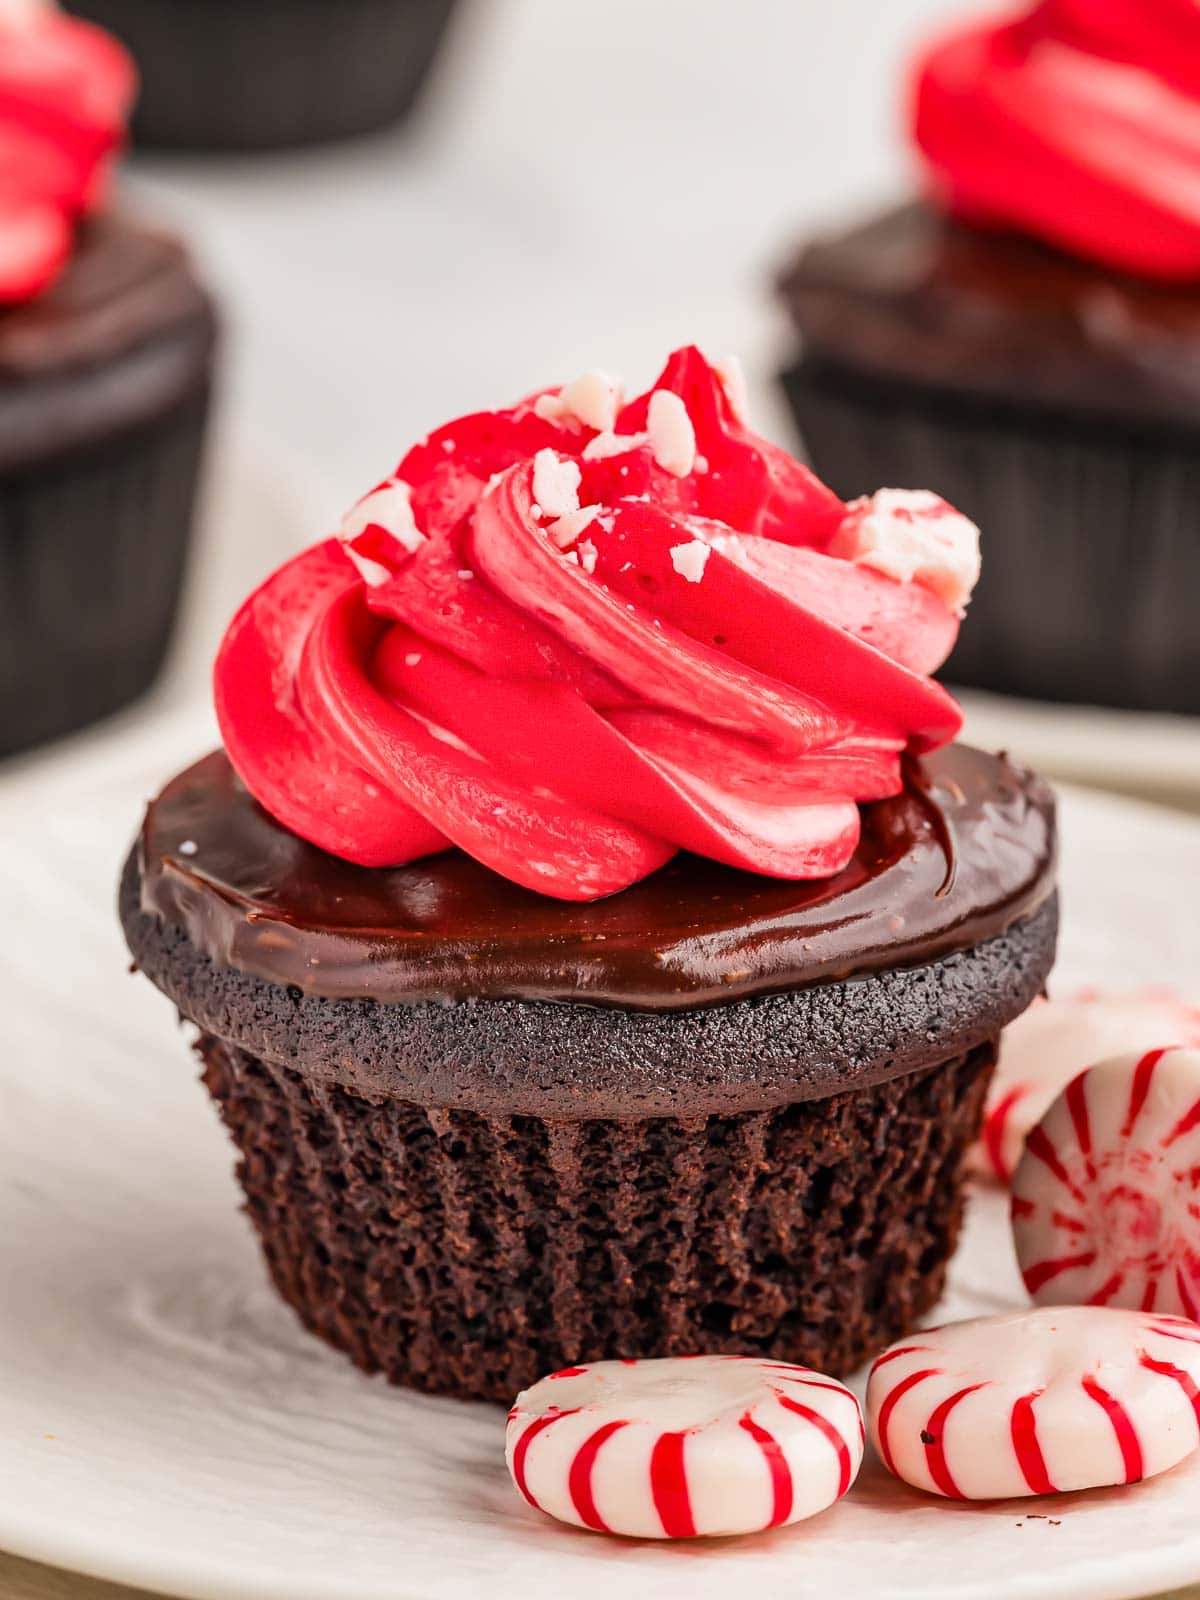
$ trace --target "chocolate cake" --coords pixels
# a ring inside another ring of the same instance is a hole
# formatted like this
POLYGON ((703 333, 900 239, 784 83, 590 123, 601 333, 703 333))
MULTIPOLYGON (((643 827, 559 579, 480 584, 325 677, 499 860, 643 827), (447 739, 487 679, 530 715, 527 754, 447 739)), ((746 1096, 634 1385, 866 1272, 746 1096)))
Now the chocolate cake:
POLYGON ((198 1027, 206 1080, 241 1151, 240 1175, 276 1286, 309 1326, 367 1368, 420 1388, 503 1400, 541 1373, 580 1360, 727 1350, 766 1353, 844 1374, 936 1302, 962 1214, 957 1170, 978 1129, 998 1032, 1041 991, 1054 954, 1053 808, 1045 785, 1004 761, 955 746, 923 762, 902 795, 870 806, 854 861, 832 881, 773 882, 684 856, 619 897, 579 907, 535 896, 455 852, 387 872, 352 866, 304 844, 260 809, 218 754, 180 775, 152 805, 122 884, 122 919, 136 963, 198 1027))
POLYGON ((214 310, 177 241, 124 218, 109 216, 86 224, 62 276, 37 298, 0 312, 0 756, 69 731, 114 710, 144 690, 155 677, 169 643, 182 580, 209 398, 215 331, 214 310))
POLYGON ((369 1370, 429 1391, 504 1401, 544 1373, 580 1361, 741 1351, 845 1372, 913 1324, 936 1301, 960 1223, 963 1157, 978 1130, 1000 1030, 1042 990, 1056 944, 1054 803, 1042 782, 1005 760, 952 745, 962 713, 930 675, 950 650, 979 565, 978 530, 935 495, 884 495, 851 509, 745 421, 739 381, 691 347, 674 353, 651 390, 627 402, 603 372, 438 427, 347 514, 336 536, 295 555, 241 605, 218 651, 213 684, 224 749, 176 777, 150 807, 121 887, 121 915, 135 963, 197 1028, 205 1079, 240 1152, 239 1173, 274 1283, 307 1325, 369 1370))
POLYGON ((783 374, 787 394, 812 462, 840 495, 855 496, 876 483, 936 482, 946 497, 984 528, 1004 528, 992 542, 970 617, 944 672, 950 681, 1040 698, 1195 713, 1200 709, 1200 637, 1190 621, 1191 597, 1200 592, 1200 542, 1191 536, 1200 487, 1200 298, 1194 288, 1151 283, 1070 258, 1033 239, 972 228, 923 205, 909 205, 808 245, 782 279, 782 291, 803 339, 803 356, 783 374))
POLYGON ((208 400, 214 340, 214 311, 181 246, 111 208, 111 167, 124 141, 137 80, 132 62, 115 39, 53 7, 0 8, 0 140, 4 169, 0 193, 0 686, 0 757, 69 731, 118 708, 150 684, 165 654, 180 590, 208 400))
POLYGON ((365 134, 396 122, 410 111, 430 71, 454 9, 455 0, 70 0, 69 9, 111 30, 128 46, 138 63, 143 89, 134 121, 134 137, 140 145, 199 151, 260 150, 293 147, 365 134))
POLYGON ((1196 714, 1200 709, 1200 642, 1190 614, 1200 579, 1194 509, 1200 497, 1200 208, 1183 178, 1200 160, 1194 115, 1200 30, 1186 9, 1149 3, 1116 16, 1102 8, 1038 6, 1005 18, 957 24, 917 60, 912 75, 913 133, 927 168, 924 197, 808 242, 782 275, 780 289, 801 340, 782 381, 815 470, 843 496, 863 494, 878 484, 930 483, 992 535, 970 622, 944 671, 949 681, 1044 699, 1196 714))

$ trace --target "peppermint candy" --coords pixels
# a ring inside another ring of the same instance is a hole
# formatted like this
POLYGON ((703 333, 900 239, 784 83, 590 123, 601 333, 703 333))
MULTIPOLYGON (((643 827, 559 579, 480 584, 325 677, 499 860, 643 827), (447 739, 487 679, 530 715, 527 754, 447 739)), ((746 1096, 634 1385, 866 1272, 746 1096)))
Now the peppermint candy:
POLYGON ((600 1532, 659 1539, 742 1534, 793 1523, 825 1510, 847 1492, 861 1466, 865 1435, 859 1403, 845 1386, 810 1369, 782 1362, 735 1356, 703 1356, 639 1361, 606 1361, 564 1369, 521 1393, 507 1420, 506 1458, 517 1489, 532 1506, 560 1520, 600 1532))
POLYGON ((932 491, 885 488, 849 503, 846 515, 829 546, 830 554, 879 571, 901 583, 913 582, 928 589, 961 618, 981 573, 979 528, 932 491))
POLYGON ((1075 1077, 1030 1134, 1012 1185, 1012 1223, 1018 1259, 1028 1292, 1037 1302, 1105 1304, 1200 1317, 1200 1050, 1176 1048, 1118 1055, 1075 1077))
POLYGON ((1102 1308, 1064 1306, 967 1321, 925 1331, 888 1349, 873 1365, 867 1391, 868 1427, 886 1468, 912 1486, 942 1497, 974 1500, 1036 1495, 1136 1482, 1170 1469, 1200 1445, 1200 1327, 1178 1318, 1102 1308))
POLYGON ((1117 1053, 1166 1045, 1200 1046, 1200 1008, 1188 1004, 1166 988, 1153 988, 1127 993, 1103 993, 1090 989, 1062 998, 1038 1000, 1003 1032, 997 1067, 989 1089, 984 1125, 974 1158, 976 1167, 1007 1185, 1022 1155, 1025 1137, 1068 1083, 1086 1067, 1117 1053))

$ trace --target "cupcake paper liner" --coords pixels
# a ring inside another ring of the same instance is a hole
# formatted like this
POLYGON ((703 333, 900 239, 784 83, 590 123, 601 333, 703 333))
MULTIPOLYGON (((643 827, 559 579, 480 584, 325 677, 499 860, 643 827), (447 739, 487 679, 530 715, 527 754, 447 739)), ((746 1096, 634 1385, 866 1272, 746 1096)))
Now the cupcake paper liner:
POLYGON ((983 574, 958 643, 942 674, 949 682, 1042 699, 1200 714, 1200 630, 1194 617, 1200 589, 1200 453, 1183 434, 1134 432, 1121 426, 971 403, 919 388, 896 389, 813 361, 804 361, 783 374, 784 385, 813 468, 847 499, 887 486, 933 488, 980 525, 984 541, 983 574))
POLYGON ((442 39, 456 0, 70 0, 69 9, 114 32, 133 52, 142 77, 141 97, 132 122, 137 142, 162 147, 234 150, 292 146, 350 137, 387 126, 405 115, 415 102, 442 39))
POLYGON ((506 1402, 538 1377, 578 1361, 737 1351, 797 1361, 841 1375, 913 1327, 939 1296, 961 1219, 963 1158, 979 1127, 996 1041, 881 1085, 767 1111, 688 1118, 557 1120, 424 1107, 407 1100, 366 1097, 322 1083, 203 1033, 204 1079, 240 1152, 239 1175, 275 1286, 309 1329, 351 1356, 359 1367, 421 1390, 506 1402))
POLYGON ((31 470, 0 475, 0 757, 79 728, 121 707, 148 687, 157 674, 169 644, 182 581, 208 405, 207 386, 161 417, 93 447, 44 462, 31 470))

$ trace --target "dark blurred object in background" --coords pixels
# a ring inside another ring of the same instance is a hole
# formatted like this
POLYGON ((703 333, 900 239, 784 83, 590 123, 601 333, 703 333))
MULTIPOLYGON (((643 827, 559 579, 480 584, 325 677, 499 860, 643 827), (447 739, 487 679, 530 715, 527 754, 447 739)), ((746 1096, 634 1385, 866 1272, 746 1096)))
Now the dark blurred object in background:
POLYGON ((213 311, 179 243, 114 216, 85 225, 66 270, 50 289, 24 306, 0 310, 0 757, 84 726, 130 701, 152 683, 167 652, 182 584, 208 401, 215 326, 213 311))
POLYGON ((784 293, 804 340, 804 356, 783 376, 788 398, 815 469, 844 498, 870 492, 875 484, 932 487, 981 527, 984 559, 969 618, 943 675, 953 682, 1040 699, 1189 713, 1200 713, 1200 386, 1185 354, 1188 323, 1200 342, 1200 293, 1127 279, 1118 286, 1103 270, 1016 235, 991 235, 913 205, 809 245, 784 281, 784 293), (1177 346, 1180 359, 1156 361, 1177 346))
POLYGON ((112 30, 133 51, 144 85, 133 123, 134 141, 143 145, 196 150, 247 150, 289 147, 350 137, 382 128, 404 116, 414 104, 445 32, 456 0, 68 0, 68 8, 112 30))
POLYGON ((950 681, 1041 699, 1200 714, 1200 297, 1200 9, 1147 0, 1136 8, 1071 0, 1046 0, 1025 16, 955 32, 925 55, 915 81, 915 134, 928 164, 930 196, 809 244, 780 285, 802 340, 802 356, 784 376, 787 393, 814 467, 841 495, 857 496, 878 484, 933 487, 981 526, 985 561, 970 620, 945 670, 950 681))
POLYGON ((165 656, 180 594, 206 416, 215 333, 214 311, 181 245, 114 212, 110 203, 111 168, 121 146, 136 87, 134 66, 118 43, 103 31, 47 8, 0 16, 0 505, 0 757, 65 733, 116 709, 149 686, 165 656))

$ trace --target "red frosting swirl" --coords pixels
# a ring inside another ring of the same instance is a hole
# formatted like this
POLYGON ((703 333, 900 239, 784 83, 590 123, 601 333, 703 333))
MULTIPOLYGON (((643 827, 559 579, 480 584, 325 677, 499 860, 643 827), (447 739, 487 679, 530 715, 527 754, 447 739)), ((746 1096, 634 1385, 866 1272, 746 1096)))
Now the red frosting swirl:
POLYGON ((137 88, 133 62, 115 39, 92 25, 45 8, 0 15, 0 304, 31 299, 54 280, 69 257, 75 221, 103 202, 111 157, 124 140, 126 120, 137 88))
POLYGON ((916 65, 914 134, 949 205, 969 220, 1017 227, 1087 259, 1154 278, 1189 279, 1200 276, 1200 7, 1192 0, 1044 0, 1027 13, 996 25, 976 26, 945 36, 916 65))
MULTIPOLYGON (((901 752, 948 742, 962 720, 953 700, 927 676, 953 646, 958 618, 936 589, 825 552, 855 518, 807 469, 745 427, 724 381, 694 348, 673 355, 653 390, 624 406, 598 375, 498 412, 470 414, 432 433, 349 516, 341 532, 280 568, 243 606, 229 628, 215 666, 216 706, 228 755, 252 794, 285 826, 332 853, 369 866, 397 865, 456 844, 509 879, 557 898, 595 900, 645 876, 681 847, 751 871, 795 879, 833 874, 848 862, 859 836, 858 802, 899 791, 901 752)), ((863 561, 881 560, 876 524, 863 561)), ((914 527, 931 513, 923 501, 917 513, 899 512, 914 527)))

